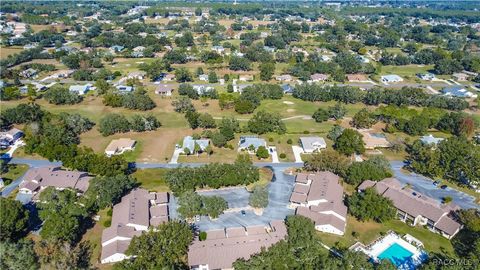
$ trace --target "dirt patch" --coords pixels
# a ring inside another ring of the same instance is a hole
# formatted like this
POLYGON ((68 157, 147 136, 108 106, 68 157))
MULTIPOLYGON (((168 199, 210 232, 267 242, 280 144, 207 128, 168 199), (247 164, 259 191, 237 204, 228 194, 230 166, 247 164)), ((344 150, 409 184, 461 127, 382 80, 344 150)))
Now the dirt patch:
POLYGON ((287 112, 295 112, 297 110, 293 109, 287 109, 287 112))
POLYGON ((294 105, 294 102, 288 101, 283 101, 284 104, 290 105, 294 105))

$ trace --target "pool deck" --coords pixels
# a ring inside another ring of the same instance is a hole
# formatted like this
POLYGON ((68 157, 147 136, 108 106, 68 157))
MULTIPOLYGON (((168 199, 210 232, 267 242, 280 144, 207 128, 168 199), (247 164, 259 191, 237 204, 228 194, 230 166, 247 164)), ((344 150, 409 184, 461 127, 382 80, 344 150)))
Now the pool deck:
POLYGON ((388 234, 378 239, 371 244, 366 246, 361 243, 357 242, 349 248, 356 251, 360 251, 366 254, 375 261, 378 261, 381 254, 393 245, 397 244, 406 250, 413 254, 409 262, 398 266, 398 269, 407 270, 416 269, 423 261, 426 255, 426 253, 421 249, 416 247, 405 240, 394 232, 389 232, 388 234))

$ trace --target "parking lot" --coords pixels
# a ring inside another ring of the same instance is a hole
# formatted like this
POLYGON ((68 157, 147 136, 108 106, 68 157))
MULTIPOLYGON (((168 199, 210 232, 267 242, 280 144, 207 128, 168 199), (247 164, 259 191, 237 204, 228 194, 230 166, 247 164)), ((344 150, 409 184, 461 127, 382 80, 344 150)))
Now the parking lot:
MULTIPOLYGON (((250 193, 244 188, 232 188, 201 192, 198 193, 206 196, 220 196, 228 202, 229 208, 235 211, 228 211, 215 220, 211 220, 209 217, 203 216, 195 224, 200 230, 205 231, 215 229, 221 229, 227 227, 234 227, 267 224, 273 220, 282 220, 288 215, 294 214, 294 210, 287 208, 294 183, 294 176, 284 174, 283 172, 288 166, 277 166, 271 167, 274 172, 273 181, 268 185, 269 193, 269 204, 264 210, 262 215, 258 216, 253 211, 248 205, 248 201, 250 193), (245 215, 242 215, 241 210, 245 210, 245 215)), ((178 216, 174 208, 169 215, 173 218, 178 216)), ((171 202, 170 206, 173 207, 176 205, 171 202)))

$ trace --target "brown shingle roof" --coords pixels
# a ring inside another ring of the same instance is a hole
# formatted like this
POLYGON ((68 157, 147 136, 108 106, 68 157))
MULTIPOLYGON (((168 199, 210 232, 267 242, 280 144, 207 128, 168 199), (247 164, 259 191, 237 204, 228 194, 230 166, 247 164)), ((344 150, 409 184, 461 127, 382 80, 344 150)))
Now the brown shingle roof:
POLYGON ((435 227, 451 236, 455 235, 461 228, 461 224, 460 224, 454 220, 447 216, 443 216, 435 225, 435 227))
MULTIPOLYGON (((264 233, 260 233, 253 235, 247 235, 245 234, 233 237, 221 238, 211 238, 210 235, 214 235, 217 233, 207 232, 207 240, 203 241, 195 240, 191 245, 188 252, 188 262, 189 266, 208 265, 210 269, 220 269, 231 268, 233 263, 238 259, 242 258, 247 259, 254 254, 260 252, 262 247, 267 248, 285 238, 286 234, 286 229, 283 222, 273 222, 272 220, 271 226, 274 231, 268 232, 264 229, 264 233)), ((217 229, 215 232, 219 232, 217 229)))
MULTIPOLYGON (((408 188, 403 188, 401 183, 396 178, 388 178, 376 183, 374 186, 377 192, 383 196, 389 198, 393 203, 396 208, 414 217, 416 217, 420 215, 433 221, 438 229, 448 233, 452 232, 456 232, 462 225, 446 216, 456 207, 453 205, 442 205, 434 199, 414 191, 408 188)), ((360 187, 369 186, 361 184, 358 190, 362 190, 360 187)))
POLYGON ((150 214, 152 217, 156 217, 167 216, 168 214, 168 206, 166 205, 155 205, 150 208, 150 214))
POLYGON ((307 199, 307 195, 303 193, 292 192, 290 199, 290 202, 297 203, 306 203, 307 199))
POLYGON ((310 188, 310 187, 311 186, 302 184, 296 183, 298 184, 295 184, 294 188, 294 192, 300 193, 307 194, 310 188))
POLYGON ((130 242, 129 240, 122 240, 120 241, 115 241, 107 245, 102 247, 101 258, 101 260, 105 259, 115 254, 119 253, 124 254, 127 249, 130 242))
POLYGON ((31 188, 36 188, 30 191, 36 191, 40 185, 42 187, 47 187, 51 186, 57 188, 69 188, 76 189, 80 191, 85 192, 88 188, 91 177, 88 176, 88 173, 75 171, 61 170, 61 168, 57 166, 48 166, 50 167, 31 168, 25 175, 22 182, 21 187, 30 189, 31 188), (27 183, 29 182, 34 182, 35 181, 39 183, 34 185, 27 183))
POLYGON ((312 220, 316 226, 319 225, 330 225, 343 232, 345 231, 346 221, 343 220, 333 215, 327 214, 317 213, 306 207, 297 207, 296 212, 297 215, 300 215, 308 218, 312 220))

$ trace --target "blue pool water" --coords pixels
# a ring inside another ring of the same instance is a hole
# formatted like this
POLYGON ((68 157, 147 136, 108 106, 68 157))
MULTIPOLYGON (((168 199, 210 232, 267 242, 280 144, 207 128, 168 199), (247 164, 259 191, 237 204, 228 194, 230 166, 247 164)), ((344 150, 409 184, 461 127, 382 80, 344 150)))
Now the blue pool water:
POLYGON ((398 267, 408 262, 410 264, 413 253, 412 253, 400 245, 396 243, 394 243, 388 248, 384 251, 377 257, 380 259, 389 259, 394 265, 398 267))

